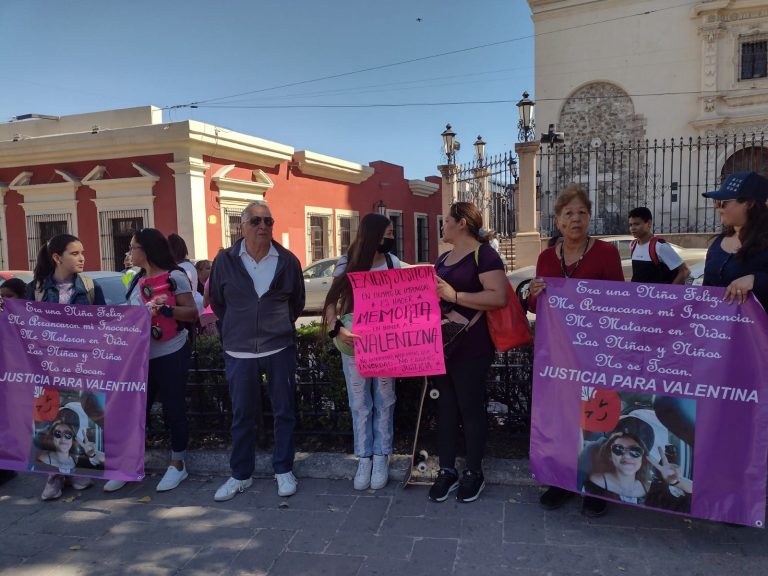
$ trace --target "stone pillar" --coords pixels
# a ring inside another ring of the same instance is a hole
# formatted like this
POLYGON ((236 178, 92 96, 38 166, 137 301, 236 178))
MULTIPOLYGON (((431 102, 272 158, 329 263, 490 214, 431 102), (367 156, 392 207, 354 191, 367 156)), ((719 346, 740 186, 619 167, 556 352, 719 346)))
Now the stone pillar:
POLYGON ((472 169, 473 176, 480 186, 480 194, 478 195, 477 206, 481 213, 483 221, 483 225, 486 229, 490 227, 490 205, 489 182, 490 170, 486 167, 480 166, 480 167, 472 169))
MULTIPOLYGON (((458 165, 452 164, 445 164, 437 167, 442 177, 441 187, 442 201, 442 215, 444 219, 449 214, 451 205, 458 200, 458 194, 457 177, 459 170, 458 165)), ((452 245, 447 243, 442 242, 442 238, 438 238, 438 255, 444 252, 452 249, 452 245)))
POLYGON ((530 265, 535 265, 541 249, 541 242, 537 218, 536 193, 536 156, 540 146, 539 142, 516 143, 515 150, 519 158, 519 179, 516 202, 517 224, 517 233, 513 239, 514 269, 530 265))
POLYGON ((205 173, 211 166, 203 162, 201 158, 177 154, 174 161, 167 165, 174 171, 177 214, 176 218, 178 233, 186 242, 189 252, 189 259, 208 259, 206 203, 205 173))

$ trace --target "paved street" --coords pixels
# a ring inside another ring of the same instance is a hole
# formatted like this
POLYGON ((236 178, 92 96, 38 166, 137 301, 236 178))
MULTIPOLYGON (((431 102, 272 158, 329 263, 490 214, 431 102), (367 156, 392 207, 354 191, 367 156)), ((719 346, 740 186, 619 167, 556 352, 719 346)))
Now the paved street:
POLYGON ((299 494, 285 500, 277 497, 273 480, 257 478, 249 491, 226 503, 214 503, 212 496, 223 477, 192 476, 176 490, 165 494, 154 493, 157 475, 109 496, 97 486, 77 494, 70 489, 59 502, 42 503, 39 498, 45 477, 24 473, 0 488, 0 573, 14 576, 144 574, 213 575, 217 574, 328 575, 418 574, 545 575, 764 575, 768 569, 768 538, 764 530, 734 527, 615 506, 606 518, 589 521, 579 514, 576 498, 560 511, 545 512, 536 505, 537 487, 488 485, 480 500, 472 504, 428 503, 423 486, 401 490, 394 481, 382 491, 354 492, 350 480, 300 479, 299 494))

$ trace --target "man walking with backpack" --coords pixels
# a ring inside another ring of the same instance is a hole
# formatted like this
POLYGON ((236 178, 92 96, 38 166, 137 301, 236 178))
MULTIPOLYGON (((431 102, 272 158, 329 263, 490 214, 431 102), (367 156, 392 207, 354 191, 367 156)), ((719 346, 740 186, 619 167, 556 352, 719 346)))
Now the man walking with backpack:
POLYGON ((689 269, 682 259, 666 241, 653 235, 652 230, 652 212, 646 207, 637 207, 629 212, 629 229, 634 239, 630 247, 633 271, 631 282, 674 284, 684 284, 689 274, 689 269))

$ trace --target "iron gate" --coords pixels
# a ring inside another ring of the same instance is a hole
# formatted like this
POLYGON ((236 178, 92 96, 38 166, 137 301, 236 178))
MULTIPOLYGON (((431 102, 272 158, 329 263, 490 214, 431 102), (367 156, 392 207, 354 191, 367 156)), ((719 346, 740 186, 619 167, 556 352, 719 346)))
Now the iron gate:
POLYGON ((513 236, 517 229, 516 222, 516 204, 515 200, 518 181, 517 158, 512 151, 459 166, 457 176, 457 201, 473 202, 483 214, 484 227, 494 230, 498 236, 504 238, 513 236))

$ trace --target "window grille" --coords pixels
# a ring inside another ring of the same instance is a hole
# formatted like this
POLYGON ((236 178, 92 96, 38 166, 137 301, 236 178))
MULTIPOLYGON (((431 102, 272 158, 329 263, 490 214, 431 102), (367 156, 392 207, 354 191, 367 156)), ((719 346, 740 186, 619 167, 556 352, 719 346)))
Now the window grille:
POLYGON ((229 206, 225 206, 222 208, 223 214, 224 236, 224 248, 232 247, 242 236, 242 211, 245 206, 241 208, 237 208, 229 206))
POLYGON ((746 42, 741 43, 741 72, 740 79, 744 80, 756 78, 763 78, 768 76, 768 40, 760 40, 762 41, 746 42))
POLYGON ((392 251, 399 259, 404 259, 403 252, 404 241, 403 240, 403 221, 401 212, 388 212, 387 216, 393 224, 393 229, 395 241, 395 245, 392 251))
POLYGON ((99 212, 99 222, 101 269, 107 271, 123 271, 125 254, 129 249, 131 238, 136 231, 144 228, 149 218, 148 209, 136 209, 134 210, 116 210, 99 212))
POLYGON ((343 255, 347 253, 352 240, 352 217, 348 216, 341 216, 338 218, 340 246, 339 247, 339 254, 343 255))
POLYGON ((420 263, 425 262, 430 262, 429 251, 429 229, 427 216, 416 216, 416 262, 420 263))
POLYGON ((29 270, 34 270, 37 260, 38 253, 43 244, 55 236, 61 234, 72 233, 72 213, 64 213, 62 214, 54 214, 26 215, 26 221, 28 254, 29 270))

